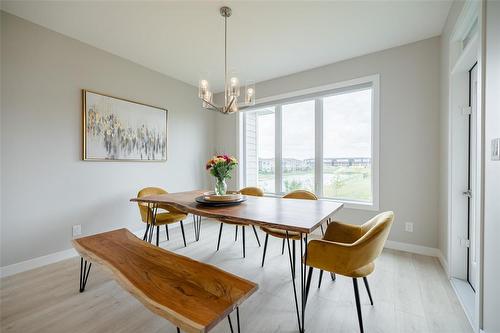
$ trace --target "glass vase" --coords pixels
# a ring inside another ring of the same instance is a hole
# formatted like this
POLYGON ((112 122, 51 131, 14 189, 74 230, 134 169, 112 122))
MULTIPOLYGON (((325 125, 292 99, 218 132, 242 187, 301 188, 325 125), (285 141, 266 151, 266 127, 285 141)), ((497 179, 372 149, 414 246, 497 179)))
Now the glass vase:
POLYGON ((227 191, 227 186, 226 181, 227 180, 223 179, 216 178, 215 189, 215 194, 218 195, 225 195, 227 191))

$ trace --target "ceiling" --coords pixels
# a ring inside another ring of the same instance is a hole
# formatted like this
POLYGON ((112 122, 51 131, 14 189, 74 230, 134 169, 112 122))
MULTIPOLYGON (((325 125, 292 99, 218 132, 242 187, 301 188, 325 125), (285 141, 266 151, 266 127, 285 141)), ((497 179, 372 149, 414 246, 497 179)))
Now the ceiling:
POLYGON ((223 18, 219 15, 219 6, 228 5, 234 10, 228 21, 228 61, 230 69, 234 69, 243 84, 247 79, 259 82, 358 56, 440 35, 450 7, 451 1, 373 1, 333 1, 329 2, 295 1, 155 1, 1 1, 1 7, 5 11, 172 77, 196 86, 200 78, 208 78, 214 91, 222 91, 224 62, 223 18))

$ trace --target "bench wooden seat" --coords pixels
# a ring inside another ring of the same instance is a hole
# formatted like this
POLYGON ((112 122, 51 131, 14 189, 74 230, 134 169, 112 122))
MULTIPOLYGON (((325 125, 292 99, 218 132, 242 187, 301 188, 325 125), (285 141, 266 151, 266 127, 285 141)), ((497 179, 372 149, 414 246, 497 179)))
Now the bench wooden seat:
MULTIPOLYGON (((258 288, 257 284, 226 272, 214 266, 202 263, 155 246, 141 240, 126 229, 116 230, 73 240, 74 247, 85 260, 101 264, 110 269, 117 281, 148 308, 155 313, 167 319, 186 332, 207 332, 219 322, 224 319, 258 288)), ((84 269, 82 260, 83 280, 80 276, 81 291, 83 291, 88 276, 87 261, 84 269)))

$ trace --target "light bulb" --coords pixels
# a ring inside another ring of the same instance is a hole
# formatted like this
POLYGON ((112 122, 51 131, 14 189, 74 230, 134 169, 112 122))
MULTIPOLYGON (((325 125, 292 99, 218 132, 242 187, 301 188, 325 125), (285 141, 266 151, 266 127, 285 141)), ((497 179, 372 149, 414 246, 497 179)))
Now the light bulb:
POLYGON ((255 83, 252 81, 250 81, 246 83, 245 96, 245 105, 254 105, 255 103, 255 83))
POLYGON ((231 97, 237 97, 240 95, 240 91, 239 80, 237 77, 233 76, 234 77, 231 77, 229 81, 228 94, 231 97))
POLYGON ((204 98, 204 96, 209 89, 209 84, 207 80, 203 79, 199 81, 199 98, 204 98))

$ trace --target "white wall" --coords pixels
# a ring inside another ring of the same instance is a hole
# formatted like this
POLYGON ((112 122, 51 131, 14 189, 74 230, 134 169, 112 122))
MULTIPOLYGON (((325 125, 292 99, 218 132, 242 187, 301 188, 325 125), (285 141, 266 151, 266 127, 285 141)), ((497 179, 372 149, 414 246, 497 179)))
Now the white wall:
MULTIPOLYGON (((435 248, 438 246, 439 121, 440 95, 440 38, 436 37, 422 41, 359 57, 257 84, 257 97, 261 98, 380 73, 380 211, 391 210, 395 211, 396 219, 389 238, 391 240, 435 248), (404 222, 414 222, 414 233, 408 233, 404 231, 404 222)), ((236 154, 238 142, 235 116, 216 115, 216 150, 236 154)), ((349 209, 345 209, 338 214, 338 218, 351 223, 362 223, 377 212, 349 209)), ((237 187, 233 181, 232 186, 237 187)))
POLYGON ((490 0, 485 2, 486 8, 486 47, 485 66, 486 70, 485 79, 485 117, 484 121, 485 137, 484 202, 484 260, 483 265, 484 269, 483 286, 483 328, 486 333, 500 332, 500 262, 499 258, 500 250, 500 244, 499 240, 500 232, 500 161, 491 161, 491 139, 500 138, 500 100, 499 96, 500 86, 500 2, 490 0))
POLYGON ((206 175, 203 167, 208 153, 213 150, 213 114, 201 109, 196 88, 54 32, 2 12, 1 17, 1 180, 1 266, 71 248, 71 225, 81 224, 84 235, 121 227, 137 230, 141 226, 137 206, 128 201, 142 187, 156 185, 171 191, 189 190, 206 186, 206 175), (81 160, 82 139, 81 88, 86 88, 112 95, 167 108, 169 112, 168 135, 168 161, 159 163, 143 162, 85 162, 81 160))

